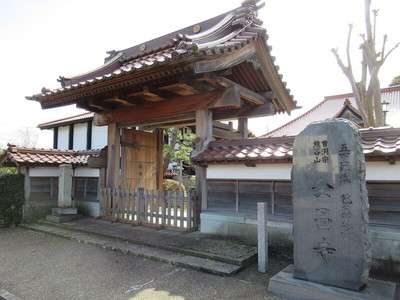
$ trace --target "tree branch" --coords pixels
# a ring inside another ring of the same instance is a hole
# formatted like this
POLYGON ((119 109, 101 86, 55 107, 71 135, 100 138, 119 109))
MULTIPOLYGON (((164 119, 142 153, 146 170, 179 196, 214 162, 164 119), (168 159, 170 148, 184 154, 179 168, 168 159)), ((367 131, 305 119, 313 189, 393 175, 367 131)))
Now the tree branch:
POLYGON ((352 72, 351 68, 345 66, 338 53, 338 49, 332 48, 331 52, 332 51, 336 59, 339 66, 348 79, 352 88, 356 102, 357 106, 364 121, 365 123, 367 119, 367 114, 364 108, 362 101, 363 97, 362 92, 363 88, 358 85, 356 81, 352 72))
POLYGON ((397 43, 386 55, 383 60, 384 62, 386 59, 390 54, 392 52, 397 48, 400 46, 400 43, 397 43))
POLYGON ((372 0, 364 0, 365 4, 365 12, 364 10, 365 22, 366 26, 367 40, 373 40, 372 28, 370 16, 370 8, 372 0))
POLYGON ((347 38, 346 53, 348 65, 349 71, 352 72, 352 68, 351 61, 350 52, 351 36, 353 28, 353 24, 349 24, 349 30, 347 38))

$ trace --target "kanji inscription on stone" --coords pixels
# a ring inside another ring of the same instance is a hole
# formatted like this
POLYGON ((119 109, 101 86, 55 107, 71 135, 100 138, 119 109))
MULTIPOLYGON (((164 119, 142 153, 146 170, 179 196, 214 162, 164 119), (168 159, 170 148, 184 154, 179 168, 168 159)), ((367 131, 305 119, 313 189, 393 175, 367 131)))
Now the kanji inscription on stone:
POLYGON ((343 119, 332 119, 327 121, 313 123, 296 137, 293 149, 293 164, 292 175, 294 218, 294 277, 296 278, 354 290, 359 290, 368 280, 370 261, 370 240, 368 220, 368 199, 365 184, 365 163, 358 130, 351 122, 343 119))

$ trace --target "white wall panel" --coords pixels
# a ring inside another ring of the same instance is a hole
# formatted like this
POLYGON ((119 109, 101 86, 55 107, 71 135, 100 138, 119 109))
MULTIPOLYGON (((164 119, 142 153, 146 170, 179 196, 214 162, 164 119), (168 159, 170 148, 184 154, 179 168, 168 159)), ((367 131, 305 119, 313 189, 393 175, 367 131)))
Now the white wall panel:
POLYGON ((244 165, 209 165, 207 169, 207 178, 212 179, 248 179, 255 180, 259 179, 282 180, 290 180, 291 168, 291 164, 260 164, 253 167, 248 167, 244 165))
POLYGON ((99 177, 99 169, 83 167, 82 167, 74 170, 74 176, 77 177, 99 177))
POLYGON ((58 177, 59 175, 59 168, 57 167, 31 167, 29 171, 29 176, 32 177, 58 177))
POLYGON ((92 126, 92 149, 100 149, 106 146, 107 144, 107 135, 108 133, 107 126, 92 126))
POLYGON ((78 124, 74 124, 74 129, 73 148, 75 150, 85 150, 87 146, 87 142, 86 144, 87 138, 87 123, 80 123, 78 124))
POLYGON ((58 128, 58 138, 57 145, 58 149, 60 149, 64 150, 68 149, 69 137, 69 126, 62 126, 58 128))
POLYGON ((366 165, 366 180, 383 181, 399 181, 400 179, 400 163, 396 161, 396 164, 391 165, 387 162, 367 162, 366 165))

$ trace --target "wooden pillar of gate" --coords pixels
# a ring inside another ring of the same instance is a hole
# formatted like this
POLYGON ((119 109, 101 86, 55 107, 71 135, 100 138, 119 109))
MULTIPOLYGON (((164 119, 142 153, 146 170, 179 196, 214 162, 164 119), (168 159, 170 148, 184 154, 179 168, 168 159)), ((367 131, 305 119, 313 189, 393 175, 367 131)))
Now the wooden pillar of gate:
POLYGON ((107 159, 106 182, 106 186, 110 188, 115 188, 119 187, 120 163, 120 130, 117 125, 117 123, 108 124, 108 150, 107 159))
POLYGON ((157 175, 157 180, 156 185, 158 190, 161 191, 163 190, 163 163, 164 163, 163 159, 164 137, 164 133, 163 129, 156 129, 155 131, 156 137, 157 143, 156 141, 157 153, 156 161, 157 175))
POLYGON ((240 134, 241 134, 243 138, 248 138, 248 119, 246 118, 239 118, 238 121, 238 130, 240 134))
MULTIPOLYGON (((213 132, 212 112, 206 108, 196 111, 196 146, 195 150, 193 154, 196 155, 203 151, 207 148, 208 144, 213 138, 213 132)), ((207 168, 203 166, 196 165, 196 190, 198 197, 199 201, 201 201, 201 209, 206 211, 207 207, 207 168)))

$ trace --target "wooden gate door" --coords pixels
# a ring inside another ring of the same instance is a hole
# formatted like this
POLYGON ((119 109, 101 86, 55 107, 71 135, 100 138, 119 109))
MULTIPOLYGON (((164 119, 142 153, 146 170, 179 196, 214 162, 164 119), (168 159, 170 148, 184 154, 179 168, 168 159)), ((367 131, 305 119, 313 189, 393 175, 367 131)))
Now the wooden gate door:
POLYGON ((146 132, 128 129, 123 129, 122 139, 121 143, 122 149, 122 187, 131 189, 136 188, 143 188, 147 190, 162 190, 162 162, 163 157, 162 154, 163 147, 162 130, 157 130, 153 133, 146 132))

